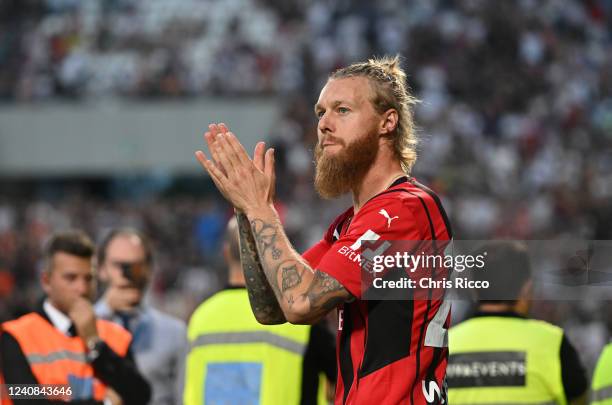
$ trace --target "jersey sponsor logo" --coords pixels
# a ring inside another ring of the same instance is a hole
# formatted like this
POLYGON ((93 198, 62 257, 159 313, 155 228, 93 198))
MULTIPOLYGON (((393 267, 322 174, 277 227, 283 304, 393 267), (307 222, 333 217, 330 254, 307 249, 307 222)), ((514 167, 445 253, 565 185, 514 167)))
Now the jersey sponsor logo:
POLYGON ((450 355, 447 370, 448 385, 452 388, 498 386, 524 386, 526 383, 526 353, 521 351, 497 351, 495 352, 474 352, 454 354, 450 355))
POLYGON ((446 402, 444 391, 439 386, 436 381, 432 380, 422 380, 422 391, 426 400, 427 404, 435 404, 433 403, 445 404, 446 402))
POLYGON ((357 239, 350 247, 351 250, 355 251, 361 248, 362 242, 363 241, 375 241, 379 239, 380 235, 369 229, 357 239))
POLYGON ((361 268, 370 273, 374 273, 374 258, 383 254, 391 246, 391 242, 387 241, 378 242, 381 237, 380 235, 368 228, 351 246, 342 246, 336 251, 341 255, 356 263, 360 264, 361 268), (356 251, 362 249, 361 254, 356 251))
POLYGON ((391 217, 385 209, 381 209, 379 212, 379 214, 380 214, 387 219, 387 228, 390 228, 391 224, 391 222, 395 219, 399 219, 399 216, 395 216, 391 217))
POLYGON ((363 234, 350 246, 342 246, 338 249, 338 253, 346 257, 350 260, 357 263, 361 263, 361 255, 357 252, 361 247, 363 241, 374 241, 378 240, 381 236, 369 229, 363 234))
POLYGON ((350 260, 357 263, 361 263, 361 259, 360 254, 355 251, 349 247, 345 246, 341 246, 338 250, 338 251, 341 255, 346 257, 350 260))

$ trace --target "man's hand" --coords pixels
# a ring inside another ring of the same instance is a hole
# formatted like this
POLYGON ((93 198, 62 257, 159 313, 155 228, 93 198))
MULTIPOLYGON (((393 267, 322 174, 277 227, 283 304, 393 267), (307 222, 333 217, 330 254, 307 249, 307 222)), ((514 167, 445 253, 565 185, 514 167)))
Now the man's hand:
MULTIPOLYGON (((264 301, 252 294, 261 290, 267 296, 271 288, 283 313, 283 317, 270 317, 266 311, 260 311, 266 321, 273 318, 274 322, 285 319, 293 323, 311 323, 316 322, 333 308, 351 298, 350 294, 337 280, 323 272, 311 268, 292 247, 283 229, 273 203, 275 175, 273 148, 264 152, 265 146, 262 142, 256 146, 252 162, 238 140, 223 124, 217 125, 212 124, 204 136, 210 150, 212 161, 201 151, 197 151, 196 156, 201 165, 207 170, 216 186, 226 199, 233 205, 240 216, 249 223, 258 254, 258 264, 261 268, 269 285, 269 290, 262 280, 256 280, 257 271, 246 272, 251 304, 256 314, 261 309, 264 301)), ((274 306, 265 305, 267 309, 274 310, 274 306)))
POLYGON ((115 312, 131 312, 138 306, 141 299, 142 292, 138 288, 129 286, 110 286, 104 296, 104 299, 110 309, 115 312))
POLYGON ((114 312, 133 312, 140 304, 144 291, 144 287, 146 284, 146 279, 143 283, 133 281, 127 278, 119 267, 115 265, 110 265, 107 270, 108 278, 108 287, 104 295, 103 299, 110 309, 114 312))
POLYGON ((251 160, 243 147, 233 133, 229 131, 224 124, 217 125, 211 124, 204 136, 207 143, 213 160, 208 160, 203 151, 197 151, 196 156, 201 165, 206 169, 216 186, 226 199, 238 210, 244 212, 252 208, 271 206, 273 202, 275 177, 274 168, 274 149, 269 149, 264 153, 265 145, 260 142, 255 148, 253 160, 251 160))
POLYGON ((76 329, 78 334, 85 343, 94 338, 98 338, 98 334, 96 324, 96 319, 93 307, 90 301, 82 297, 78 297, 74 302, 68 313, 69 318, 71 319, 76 329))
POLYGON ((123 405, 123 402, 121 398, 116 391, 115 392, 112 388, 108 387, 106 391, 105 402, 106 405, 106 400, 110 401, 110 404, 115 405, 123 405))

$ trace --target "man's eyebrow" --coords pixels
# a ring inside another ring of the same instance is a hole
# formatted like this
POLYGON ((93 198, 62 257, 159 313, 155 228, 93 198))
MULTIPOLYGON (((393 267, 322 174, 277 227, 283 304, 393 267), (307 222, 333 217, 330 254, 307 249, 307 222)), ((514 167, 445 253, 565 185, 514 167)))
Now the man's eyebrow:
MULTIPOLYGON (((331 103, 332 107, 333 108, 334 108, 341 104, 346 103, 348 102, 340 100, 336 100, 331 103)), ((324 109, 318 102, 316 105, 315 103, 314 109, 315 113, 319 112, 319 111, 324 109)))

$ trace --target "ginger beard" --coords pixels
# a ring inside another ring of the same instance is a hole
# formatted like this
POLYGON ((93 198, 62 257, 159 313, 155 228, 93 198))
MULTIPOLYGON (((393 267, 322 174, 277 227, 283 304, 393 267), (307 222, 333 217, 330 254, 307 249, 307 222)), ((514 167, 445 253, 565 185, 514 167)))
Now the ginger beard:
POLYGON ((338 197, 356 188, 372 165, 376 158, 379 147, 379 136, 374 132, 370 132, 347 145, 341 140, 336 140, 343 148, 334 155, 325 155, 321 140, 317 144, 315 148, 315 176, 314 185, 316 190, 321 197, 325 199, 330 199, 338 197))

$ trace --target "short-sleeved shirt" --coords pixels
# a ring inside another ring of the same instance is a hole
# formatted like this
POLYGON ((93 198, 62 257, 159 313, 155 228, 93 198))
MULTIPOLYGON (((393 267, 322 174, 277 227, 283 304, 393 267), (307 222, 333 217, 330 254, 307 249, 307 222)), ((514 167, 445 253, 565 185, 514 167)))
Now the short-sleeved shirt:
POLYGON ((371 199, 354 215, 352 207, 336 218, 320 241, 303 254, 311 266, 332 276, 346 288, 356 299, 338 308, 337 359, 338 371, 335 404, 420 404, 441 403, 446 396, 445 377, 448 354, 446 341, 439 333, 445 334, 450 322, 450 307, 440 299, 368 300, 362 296, 362 272, 359 255, 362 250, 360 241, 370 238, 392 241, 407 240, 415 241, 432 240, 448 241, 452 237, 449 223, 438 196, 412 178, 404 177, 395 182, 386 190, 371 199), (439 323, 438 339, 425 339, 435 316, 439 323))

